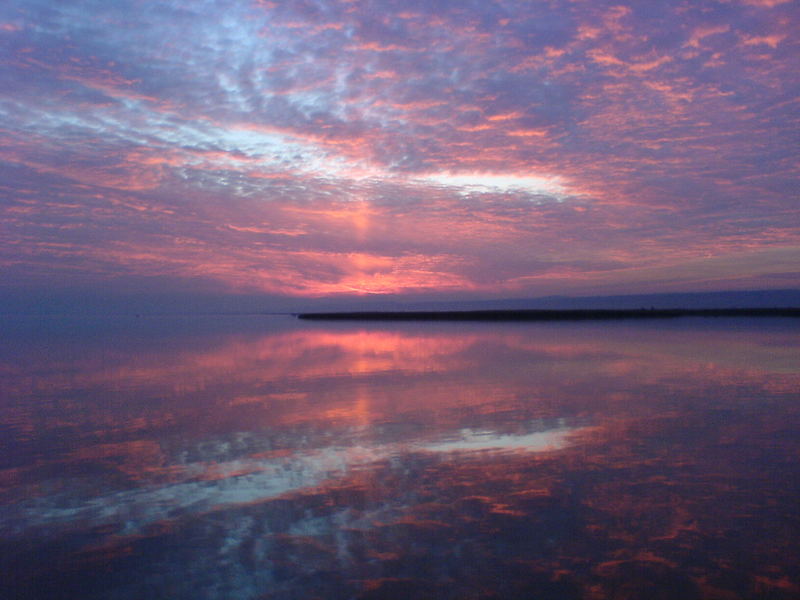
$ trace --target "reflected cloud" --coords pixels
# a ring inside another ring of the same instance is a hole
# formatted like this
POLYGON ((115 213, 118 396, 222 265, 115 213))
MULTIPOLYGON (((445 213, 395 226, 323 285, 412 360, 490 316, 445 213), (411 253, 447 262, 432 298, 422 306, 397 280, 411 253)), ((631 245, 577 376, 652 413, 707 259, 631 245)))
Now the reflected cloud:
POLYGON ((468 452, 486 450, 508 451, 515 450, 529 452, 538 452, 562 449, 568 444, 570 434, 575 432, 575 428, 557 428, 552 430, 536 432, 523 435, 500 435, 490 430, 481 430, 465 429, 460 431, 456 439, 448 440, 426 445, 424 449, 435 452, 451 452, 455 451, 468 452))
POLYGON ((466 591, 488 583, 501 595, 557 590, 559 597, 576 598, 625 585, 644 594, 654 585, 677 590, 686 598, 741 589, 796 590, 792 568, 800 551, 788 523, 797 506, 793 482, 800 416, 795 399, 800 380, 796 358, 797 332, 781 324, 711 321, 642 324, 346 324, 323 326, 275 317, 263 323, 255 316, 204 332, 200 320, 170 334, 108 336, 77 332, 44 341, 0 339, 0 382, 9 393, 0 400, 0 533, 0 555, 20 578, 4 585, 39 599, 80 583, 83 598, 138 598, 157 580, 179 598, 199 598, 196 581, 211 582, 230 597, 256 598, 268 589, 288 597, 313 593, 335 599, 423 590, 434 597, 446 587, 466 591), (63 566, 53 573, 49 555, 63 566), (497 584, 498 570, 510 575, 497 584))
MULTIPOLYGON (((569 434, 580 431, 573 428, 558 428, 519 435, 500 434, 490 430, 463 430, 458 433, 459 439, 428 443, 416 438, 399 443, 382 443, 377 445, 333 446, 316 448, 312 451, 266 452, 277 456, 263 459, 255 455, 237 460, 188 463, 167 467, 170 484, 149 483, 133 489, 84 498, 68 488, 54 495, 40 495, 7 508, 0 517, 0 530, 11 539, 35 533, 51 538, 76 527, 104 528, 106 535, 136 535, 155 523, 177 518, 185 519, 212 511, 226 510, 236 505, 262 502, 291 493, 301 493, 317 486, 326 486, 355 469, 365 469, 381 461, 419 451, 438 453, 462 452, 547 452, 566 448, 569 434)), ((74 452, 67 465, 77 465, 91 461, 114 461, 119 457, 125 459, 122 470, 131 469, 132 478, 139 480, 142 475, 154 475, 150 461, 137 450, 143 445, 159 459, 164 459, 157 444, 141 442, 125 448, 93 447, 74 452)), ((241 440, 252 436, 242 432, 234 432, 230 437, 241 440)), ((357 439, 358 433, 352 432, 350 437, 357 439)), ((542 427, 539 422, 527 425, 542 427)))

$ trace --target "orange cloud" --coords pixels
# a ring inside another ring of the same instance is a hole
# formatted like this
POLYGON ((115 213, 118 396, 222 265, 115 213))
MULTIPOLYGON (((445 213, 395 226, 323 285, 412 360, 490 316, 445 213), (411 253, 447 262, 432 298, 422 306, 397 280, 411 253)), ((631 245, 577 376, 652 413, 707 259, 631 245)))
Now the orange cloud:
POLYGON ((774 49, 778 47, 778 45, 788 36, 784 35, 772 34, 773 35, 743 37, 744 45, 751 46, 765 45, 774 49))
POLYGON ((700 49, 701 45, 701 42, 706 38, 716 35, 726 33, 730 30, 730 25, 726 24, 724 25, 706 26, 695 28, 692 33, 688 41, 683 45, 700 49))

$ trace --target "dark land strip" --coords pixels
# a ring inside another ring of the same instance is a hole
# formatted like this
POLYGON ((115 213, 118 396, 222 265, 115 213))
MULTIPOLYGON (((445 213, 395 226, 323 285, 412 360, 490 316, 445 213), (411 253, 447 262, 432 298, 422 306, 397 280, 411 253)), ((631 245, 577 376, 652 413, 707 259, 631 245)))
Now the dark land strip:
POLYGON ((800 308, 727 308, 725 309, 622 309, 528 310, 481 310, 459 311, 388 311, 320 312, 298 313, 294 316, 300 319, 313 320, 362 320, 385 321, 569 321, 594 320, 651 319, 690 317, 800 317, 800 308))

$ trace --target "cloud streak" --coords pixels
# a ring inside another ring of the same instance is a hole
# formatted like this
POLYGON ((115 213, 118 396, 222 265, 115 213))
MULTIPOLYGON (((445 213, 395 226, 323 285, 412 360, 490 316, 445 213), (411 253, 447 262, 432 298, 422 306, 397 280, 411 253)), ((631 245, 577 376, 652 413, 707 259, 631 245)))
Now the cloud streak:
POLYGON ((787 262, 800 257, 798 201, 798 8, 782 2, 673 3, 481 2, 306 1, 286 3, 154 2, 145 9, 131 3, 55 3, 37 0, 7 3, 0 11, 0 156, 3 241, 0 253, 5 285, 50 289, 84 283, 91 288, 170 278, 177 290, 207 289, 307 296, 338 294, 537 294, 618 289, 629 292, 764 285, 786 285, 787 262))

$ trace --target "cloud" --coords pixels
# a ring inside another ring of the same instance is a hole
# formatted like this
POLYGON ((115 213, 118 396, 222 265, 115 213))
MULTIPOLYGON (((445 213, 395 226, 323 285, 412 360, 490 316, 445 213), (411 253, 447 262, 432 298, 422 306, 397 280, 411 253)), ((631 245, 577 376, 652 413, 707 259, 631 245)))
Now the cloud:
MULTIPOLYGON (((130 3, 65 5, 38 0, 0 8, 2 166, 11 177, 0 190, 8 235, 1 264, 41 286, 80 275, 99 282, 146 276, 284 294, 449 291, 532 293, 587 283, 610 286, 621 280, 634 291, 638 275, 650 282, 655 266, 681 264, 713 253, 796 246, 797 106, 792 7, 782 3, 702 3, 698 5, 543 2, 260 2, 249 4, 155 2, 144 11, 130 3)), ((747 275, 755 282, 767 266, 751 264, 747 275)))

